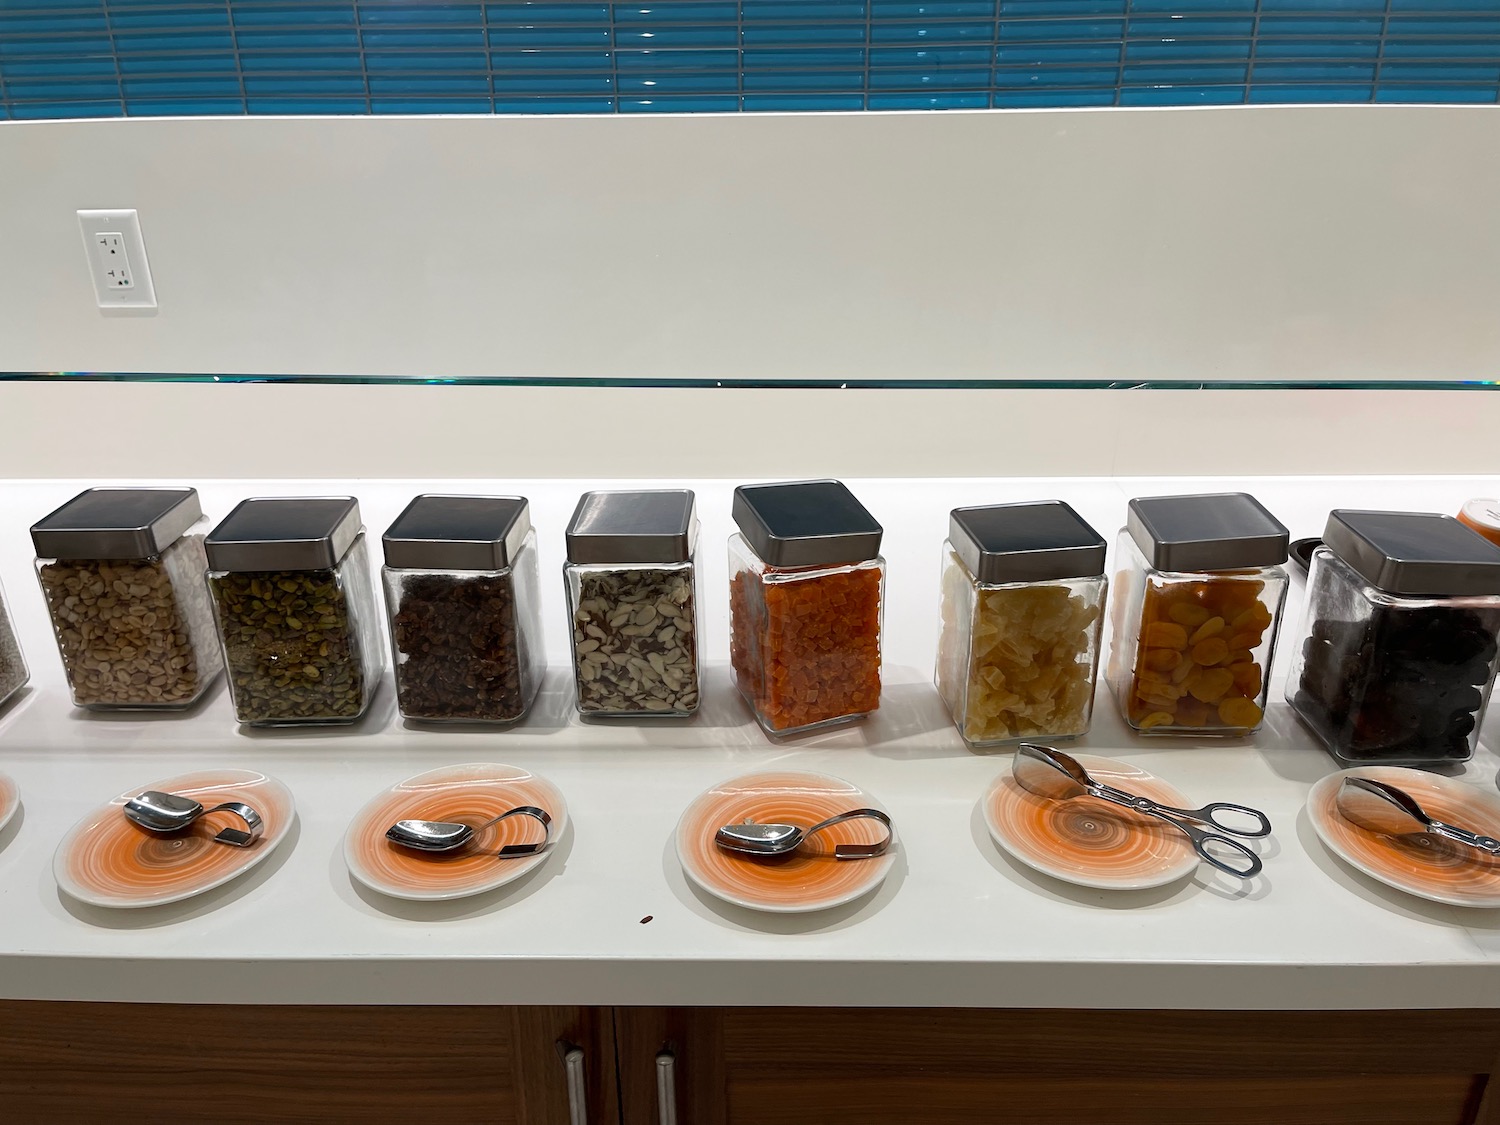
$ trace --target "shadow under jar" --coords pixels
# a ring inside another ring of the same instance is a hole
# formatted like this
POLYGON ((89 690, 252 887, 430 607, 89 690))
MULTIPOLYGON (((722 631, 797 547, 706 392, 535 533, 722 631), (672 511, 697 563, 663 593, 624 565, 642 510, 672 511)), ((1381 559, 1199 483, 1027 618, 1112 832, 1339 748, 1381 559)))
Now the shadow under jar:
POLYGON ((732 663, 737 686, 766 732, 780 736, 861 719, 879 708, 881 689, 881 637, 885 564, 879 553, 883 529, 845 486, 836 479, 739 486, 734 493, 733 517, 740 531, 729 540, 732 663))
POLYGON ((423 494, 415 498, 383 535, 385 593, 392 640, 398 705, 402 716, 415 720, 507 723, 522 719, 537 695, 545 668, 541 634, 536 537, 525 498, 423 494))
POLYGON ((207 570, 203 533, 207 527, 195 489, 92 488, 78 495, 31 527, 38 579, 46 601, 74 705, 91 710, 146 710, 187 708, 201 698, 223 667, 203 578, 207 570))
POLYGON ((1500 549, 1449 516, 1424 513, 1336 510, 1329 515, 1323 546, 1314 551, 1307 587, 1306 635, 1287 682, 1287 700, 1335 758, 1345 763, 1422 764, 1465 760, 1472 757, 1497 666, 1497 640, 1500 636, 1500 549))
POLYGON ((1243 736, 1257 730, 1263 720, 1269 687, 1269 673, 1287 587, 1288 530, 1248 493, 1138 498, 1130 501, 1128 523, 1118 537, 1114 605, 1114 636, 1109 678, 1126 723, 1139 733, 1243 736))
POLYGON ((697 522, 694 493, 689 490, 588 492, 581 497, 566 531, 567 555, 564 576, 570 616, 577 710, 586 718, 688 717, 698 710, 700 698, 696 572, 697 522))
POLYGON ((973 746, 997 745, 1025 738, 1069 738, 1085 734, 1090 726, 1106 589, 1104 539, 1065 502, 1048 501, 953 509, 944 550, 941 629, 934 682, 960 734, 973 746))
POLYGON ((3 590, 0 588, 0 706, 2 706, 29 681, 29 671, 25 662, 14 627, 9 616, 3 590))
POLYGON ((357 501, 348 497, 328 498, 255 498, 244 501, 206 537, 210 584, 237 719, 243 724, 272 726, 354 722, 364 714, 374 697, 384 665, 384 645, 378 624, 367 549, 357 501))

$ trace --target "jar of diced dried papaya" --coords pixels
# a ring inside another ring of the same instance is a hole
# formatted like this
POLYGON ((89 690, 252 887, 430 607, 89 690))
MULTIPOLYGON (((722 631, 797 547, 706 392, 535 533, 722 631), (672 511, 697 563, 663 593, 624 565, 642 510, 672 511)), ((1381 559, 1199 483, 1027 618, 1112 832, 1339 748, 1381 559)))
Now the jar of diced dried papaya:
POLYGON ((1128 522, 1118 538, 1113 647, 1109 679, 1127 723, 1141 733, 1239 736, 1253 732, 1262 723, 1269 685, 1269 672, 1287 587, 1288 530, 1255 499, 1243 493, 1138 498, 1130 501, 1128 522))
POLYGON ((883 529, 841 481, 821 480, 741 486, 735 490, 732 515, 740 530, 729 541, 731 584, 731 654, 736 684, 765 730, 778 736, 859 719, 878 708, 881 688, 881 637, 884 560, 878 555, 883 529))

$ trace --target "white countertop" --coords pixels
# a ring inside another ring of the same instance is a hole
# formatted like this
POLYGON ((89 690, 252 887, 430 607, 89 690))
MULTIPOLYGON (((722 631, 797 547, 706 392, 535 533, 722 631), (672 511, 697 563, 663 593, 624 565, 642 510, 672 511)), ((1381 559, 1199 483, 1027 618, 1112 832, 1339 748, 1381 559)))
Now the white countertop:
MULTIPOLYGON (((1101 687, 1093 732, 1075 746, 1141 763, 1196 800, 1233 800, 1264 808, 1275 825, 1263 875, 1247 886, 1204 870, 1190 881, 1154 891, 1114 893, 1076 888, 1028 871, 996 849, 976 812, 979 795, 1008 764, 1008 753, 971 753, 953 729, 929 681, 938 624, 938 567, 948 508, 964 504, 1063 497, 1112 540, 1130 495, 1247 488, 1300 536, 1318 534, 1331 506, 1455 511, 1467 497, 1500 493, 1500 478, 849 481, 887 530, 886 677, 882 708, 867 723, 774 745, 752 721, 728 679, 725 541, 732 481, 698 481, 706 703, 694 721, 584 726, 571 711, 561 580, 562 530, 581 490, 636 481, 424 481, 194 482, 212 519, 247 495, 356 493, 375 539, 416 491, 520 492, 530 497, 541 546, 550 673, 533 715, 512 730, 408 728, 387 685, 367 719, 349 729, 239 730, 222 686, 189 715, 114 719, 72 709, 31 569, 28 525, 88 484, 149 482, 6 482, 0 486, 0 574, 34 675, 29 689, 0 715, 0 766, 20 784, 24 811, 0 836, 0 997, 79 1000, 280 1003, 746 1004, 1241 1008, 1500 1007, 1500 913, 1427 904, 1355 874, 1320 846, 1301 809, 1311 783, 1335 769, 1274 691, 1266 725, 1252 741, 1205 744, 1129 736, 1101 687), (893 812, 902 837, 891 877, 871 898, 818 915, 765 915, 725 905, 690 888, 674 857, 671 834, 685 804, 717 780, 772 765, 832 772, 870 790, 893 812), (260 769, 289 784, 300 819, 283 848, 241 880, 180 904, 129 912, 87 907, 60 893, 50 872, 54 849, 69 825, 119 791, 209 765, 260 769), (342 858, 343 829, 368 798, 396 781, 437 766, 479 760, 512 763, 551 777, 567 795, 573 822, 550 861, 511 887, 449 904, 390 900, 352 884, 342 858)), ((1500 713, 1485 722, 1482 752, 1461 773, 1474 785, 1495 786, 1500 713)), ((1283 671, 1300 629, 1302 585, 1294 580, 1277 666, 1283 671)))

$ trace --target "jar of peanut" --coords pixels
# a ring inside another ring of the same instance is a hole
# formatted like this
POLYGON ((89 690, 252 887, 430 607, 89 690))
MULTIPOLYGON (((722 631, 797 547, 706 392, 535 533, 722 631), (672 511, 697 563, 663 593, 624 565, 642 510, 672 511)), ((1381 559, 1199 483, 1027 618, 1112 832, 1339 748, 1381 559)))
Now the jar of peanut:
POLYGON ((1026 738, 1066 738, 1086 734, 1090 725, 1106 593, 1105 540, 1065 502, 1047 501, 953 509, 944 552, 942 619, 934 683, 960 733, 970 745, 988 746, 1026 738))
POLYGON ((1269 673, 1287 587, 1288 530, 1251 496, 1243 493, 1137 498, 1130 502, 1128 523, 1118 538, 1113 650, 1109 678, 1127 724, 1140 733, 1239 736, 1254 732, 1262 723, 1269 687, 1269 673))

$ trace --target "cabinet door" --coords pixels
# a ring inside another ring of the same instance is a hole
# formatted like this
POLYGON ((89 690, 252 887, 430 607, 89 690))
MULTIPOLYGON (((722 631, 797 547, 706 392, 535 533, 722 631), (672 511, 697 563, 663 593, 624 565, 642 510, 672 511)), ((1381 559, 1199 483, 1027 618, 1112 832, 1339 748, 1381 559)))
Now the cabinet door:
POLYGON ((1138 1125, 1175 1121, 1243 1125, 1463 1125, 1500 1119, 1495 1106, 1480 1106, 1500 1049, 1500 1013, 1482 1011, 1285 1013, 914 1009, 616 1009, 623 1125, 660 1125, 654 1057, 664 1049, 674 1054, 676 1120, 682 1125, 764 1125, 768 1121, 800 1120, 826 1125, 1138 1125))
POLYGON ((115 1120, 268 1123, 351 1121, 404 1123, 434 1119, 504 1125, 567 1125, 570 1121, 564 1044, 580 1049, 589 1125, 612 1125, 618 1118, 612 1026, 609 1009, 457 1006, 273 1006, 155 1005, 0 1001, 0 1120, 65 1125, 115 1120))

